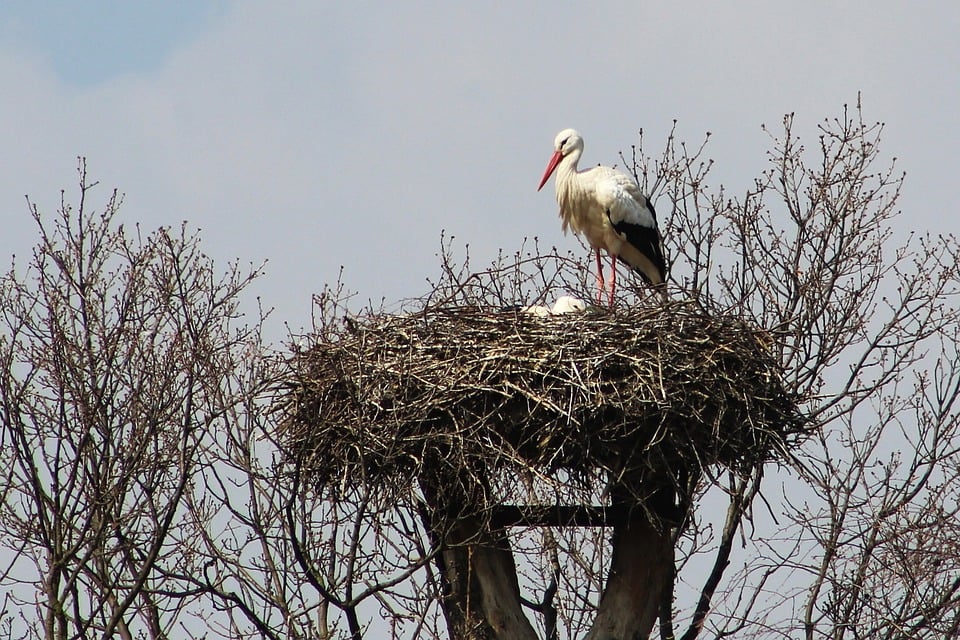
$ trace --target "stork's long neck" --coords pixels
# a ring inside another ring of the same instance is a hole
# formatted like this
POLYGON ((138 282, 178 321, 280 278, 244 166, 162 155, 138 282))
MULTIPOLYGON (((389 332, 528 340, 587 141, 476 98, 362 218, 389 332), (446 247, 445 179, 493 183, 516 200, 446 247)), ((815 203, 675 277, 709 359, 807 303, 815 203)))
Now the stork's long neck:
MULTIPOLYGON (((579 178, 578 164, 582 153, 582 148, 576 148, 563 158, 557 167, 555 183, 556 195, 564 233, 571 224, 571 219, 578 208, 576 203, 583 196, 579 178)), ((573 230, 579 233, 579 225, 573 221, 573 230)))

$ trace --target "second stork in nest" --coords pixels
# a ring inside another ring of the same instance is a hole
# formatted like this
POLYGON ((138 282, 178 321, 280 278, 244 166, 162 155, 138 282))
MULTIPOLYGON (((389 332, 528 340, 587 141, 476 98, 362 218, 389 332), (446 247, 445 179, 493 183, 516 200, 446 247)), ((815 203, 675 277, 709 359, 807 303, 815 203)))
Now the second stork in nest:
POLYGON ((595 252, 598 277, 598 302, 602 302, 605 285, 600 251, 605 250, 611 259, 611 273, 609 285, 609 304, 613 307, 616 284, 616 264, 618 259, 640 274, 645 281, 657 289, 662 297, 666 297, 666 267, 661 239, 653 206, 632 178, 610 167, 602 166, 579 170, 578 165, 584 146, 582 137, 574 129, 565 129, 556 136, 554 145, 555 151, 548 164, 537 191, 542 188, 552 174, 556 171, 556 193, 564 232, 571 228, 576 234, 584 236, 595 252))

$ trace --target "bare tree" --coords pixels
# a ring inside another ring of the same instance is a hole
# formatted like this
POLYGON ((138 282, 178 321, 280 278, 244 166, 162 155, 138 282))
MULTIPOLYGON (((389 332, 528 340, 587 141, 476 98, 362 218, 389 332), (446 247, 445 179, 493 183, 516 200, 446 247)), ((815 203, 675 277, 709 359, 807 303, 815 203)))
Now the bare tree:
POLYGON ((755 483, 732 481, 724 489, 730 499, 727 519, 712 550, 715 560, 684 638, 694 638, 714 607, 713 636, 840 638, 938 638, 955 634, 960 620, 960 555, 956 546, 959 433, 957 401, 960 273, 956 264, 960 249, 954 237, 910 231, 897 205, 904 176, 880 162, 881 123, 864 123, 859 104, 838 119, 821 123, 814 150, 805 149, 795 132, 793 115, 785 117, 781 132, 772 135, 769 168, 741 198, 728 198, 722 189, 713 194, 704 186, 711 164, 670 142, 659 162, 638 162, 640 178, 654 173, 676 207, 666 235, 674 240, 674 277, 712 312, 733 312, 775 332, 778 353, 789 389, 802 399, 811 437, 788 452, 789 474, 783 468, 775 481, 782 499, 766 499, 764 526, 752 521, 755 483), (754 524, 741 570, 719 585, 746 517, 754 524))
POLYGON ((58 214, 48 219, 31 203, 30 209, 41 239, 25 268, 15 265, 0 281, 3 331, 0 335, 0 465, 4 470, 0 526, 0 542, 7 552, 0 583, 6 592, 12 632, 19 627, 24 636, 50 638, 171 637, 195 595, 168 578, 195 552, 181 543, 185 504, 213 430, 240 399, 225 383, 236 375, 237 362, 256 331, 232 326, 238 315, 238 295, 256 274, 233 268, 221 276, 186 229, 162 229, 144 238, 137 227, 132 234, 114 221, 122 198, 114 191, 101 213, 92 213, 89 198, 97 184, 87 180, 85 162, 79 162, 79 202, 74 208, 64 194, 58 214))

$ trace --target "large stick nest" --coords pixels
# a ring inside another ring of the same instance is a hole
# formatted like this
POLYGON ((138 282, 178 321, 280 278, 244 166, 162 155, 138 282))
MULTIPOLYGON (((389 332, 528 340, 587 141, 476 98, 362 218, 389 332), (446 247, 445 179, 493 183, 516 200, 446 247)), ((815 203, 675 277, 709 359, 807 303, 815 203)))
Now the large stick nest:
POLYGON ((281 437, 286 450, 322 485, 373 483, 388 490, 405 488, 428 473, 436 479, 507 472, 568 470, 583 477, 602 471, 618 475, 639 469, 645 478, 675 478, 678 467, 697 473, 714 464, 738 469, 776 457, 804 427, 795 400, 784 389, 770 334, 732 317, 712 317, 685 303, 647 305, 612 310, 593 308, 582 313, 540 318, 514 310, 450 304, 449 300, 409 314, 368 313, 324 329, 311 346, 294 355, 285 401, 288 414, 281 437))

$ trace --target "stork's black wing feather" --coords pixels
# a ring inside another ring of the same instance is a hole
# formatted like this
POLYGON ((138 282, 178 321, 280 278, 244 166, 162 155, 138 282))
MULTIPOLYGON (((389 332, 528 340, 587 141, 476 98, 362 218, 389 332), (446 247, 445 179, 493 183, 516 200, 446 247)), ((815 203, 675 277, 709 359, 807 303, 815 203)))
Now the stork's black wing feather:
MULTIPOLYGON (((664 280, 666 275, 666 267, 661 238, 657 226, 651 227, 645 225, 633 224, 624 220, 615 224, 611 218, 611 223, 614 229, 625 237, 627 241, 647 257, 660 272, 664 280)), ((656 213, 650 200, 646 198, 646 206, 653 218, 654 224, 656 225, 656 213)), ((626 261, 621 258, 621 262, 630 266, 626 261)), ((634 270, 643 275, 639 268, 634 270)))

